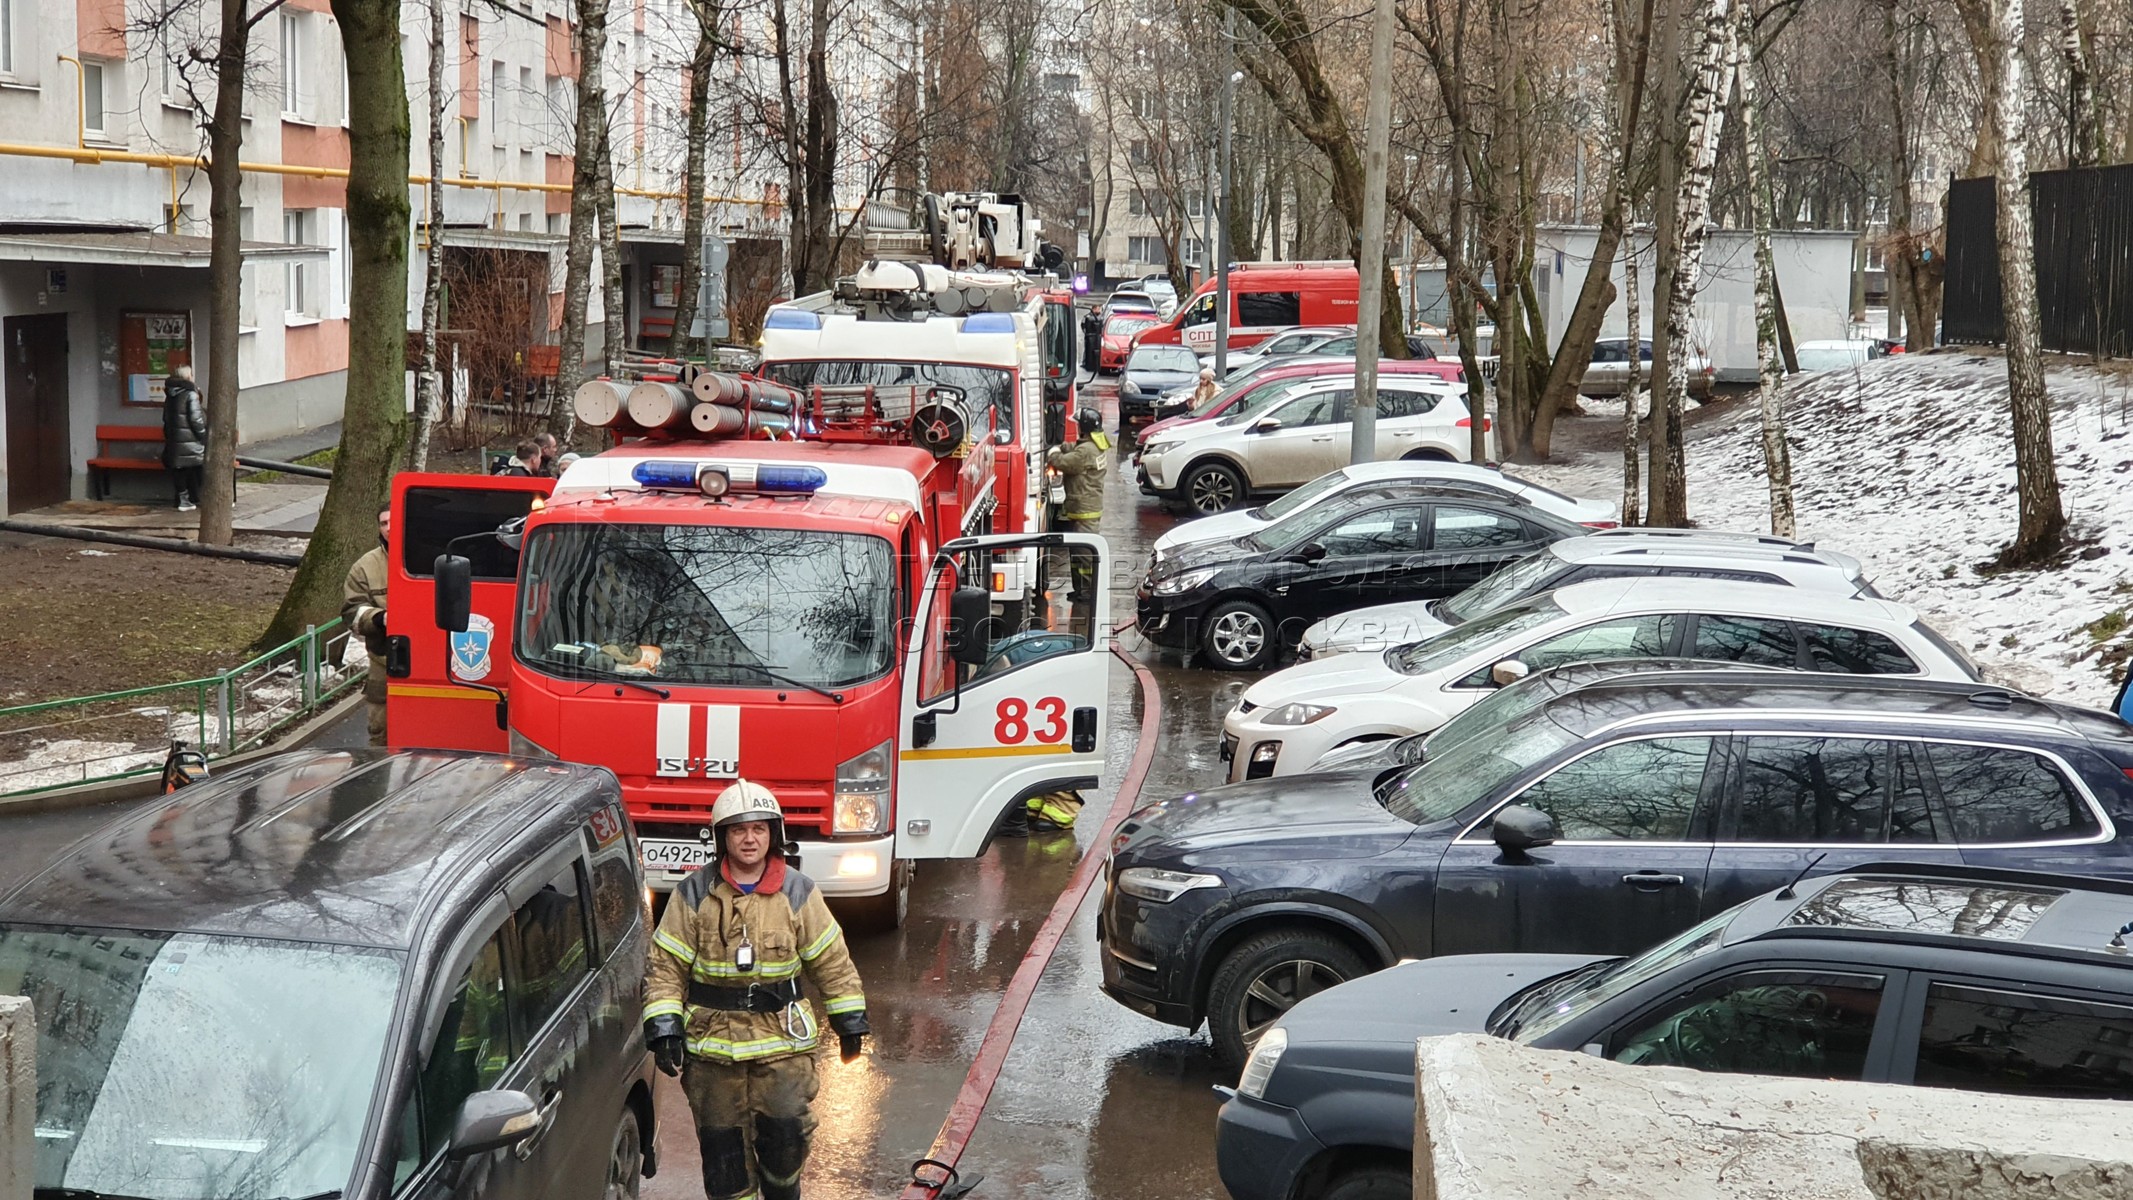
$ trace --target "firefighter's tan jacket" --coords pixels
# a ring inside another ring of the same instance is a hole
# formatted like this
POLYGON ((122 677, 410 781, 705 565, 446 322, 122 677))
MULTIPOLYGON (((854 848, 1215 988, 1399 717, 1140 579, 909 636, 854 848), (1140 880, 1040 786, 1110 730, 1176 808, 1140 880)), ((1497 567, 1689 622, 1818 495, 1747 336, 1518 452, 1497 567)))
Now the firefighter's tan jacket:
POLYGON ((1093 521, 1101 518, 1104 492, 1105 447, 1099 442, 1101 430, 1094 437, 1084 436, 1070 448, 1053 447, 1048 454, 1049 461, 1064 475, 1065 497, 1060 516, 1065 521, 1093 521))
POLYGON ((385 699, 387 685, 383 657, 386 647, 386 609, 388 574, 388 561, 386 548, 379 545, 359 557, 351 567, 344 581, 344 600, 341 615, 351 632, 363 639, 371 660, 371 669, 365 685, 366 698, 380 703, 385 699))
POLYGON ((751 984, 781 986, 805 977, 820 997, 832 1028, 841 1035, 868 1032, 861 981, 840 929, 813 881, 774 856, 755 892, 743 894, 721 873, 715 861, 682 880, 669 900, 649 952, 644 1013, 649 1038, 682 1032, 690 1055, 722 1062, 764 1060, 811 1052, 820 1040, 815 1018, 804 999, 776 1012, 757 1012, 692 1003, 691 981, 716 989, 743 990, 751 984), (753 946, 753 970, 743 971, 735 964, 743 936, 753 946))

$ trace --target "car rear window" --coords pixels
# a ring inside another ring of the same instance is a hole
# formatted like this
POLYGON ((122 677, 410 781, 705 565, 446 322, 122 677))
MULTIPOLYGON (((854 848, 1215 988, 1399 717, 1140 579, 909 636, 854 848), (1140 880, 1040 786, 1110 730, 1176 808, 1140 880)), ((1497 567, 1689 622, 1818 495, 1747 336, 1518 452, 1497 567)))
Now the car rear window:
POLYGON ((1802 636, 1810 670, 1865 674, 1897 674, 1918 673, 1921 669, 1893 639, 1879 632, 1827 625, 1801 624, 1798 628, 1802 636))
POLYGON ((2133 1099, 2133 1007, 1972 987, 1937 980, 1928 988, 1913 1082, 1918 1085, 2020 1095, 2117 1100, 2133 1099))
POLYGON ((2088 804, 2055 766, 2037 754, 2017 748, 1934 742, 1928 746, 1928 756, 1958 841, 1971 845, 2076 840, 2100 834, 2102 827, 2088 804))

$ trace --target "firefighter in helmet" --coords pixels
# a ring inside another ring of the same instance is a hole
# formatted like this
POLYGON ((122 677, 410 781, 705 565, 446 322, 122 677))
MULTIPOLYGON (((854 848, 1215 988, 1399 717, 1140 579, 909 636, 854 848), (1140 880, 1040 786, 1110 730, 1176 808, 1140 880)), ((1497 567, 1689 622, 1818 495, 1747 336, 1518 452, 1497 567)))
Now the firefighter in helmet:
POLYGON ((803 975, 815 986, 846 1063, 859 1057, 868 1027, 861 982, 842 935, 815 882, 785 862, 782 813, 775 795, 759 784, 741 779, 718 795, 712 814, 715 859, 683 880, 670 898, 649 950, 645 1013, 647 1041, 661 1071, 680 1078, 694 1116, 709 1200, 795 1199, 815 1122, 809 1106, 817 1091, 815 1051, 821 1032, 799 984, 803 975))
MULTIPOLYGON (((1102 427, 1100 413, 1086 407, 1075 414, 1078 437, 1072 448, 1052 447, 1046 458, 1064 476, 1065 498, 1059 514, 1066 530, 1091 534, 1099 533, 1104 494, 1104 475, 1110 443, 1102 427)), ((1072 600, 1078 613, 1094 610, 1093 560, 1087 555, 1073 555, 1071 564, 1072 600)))

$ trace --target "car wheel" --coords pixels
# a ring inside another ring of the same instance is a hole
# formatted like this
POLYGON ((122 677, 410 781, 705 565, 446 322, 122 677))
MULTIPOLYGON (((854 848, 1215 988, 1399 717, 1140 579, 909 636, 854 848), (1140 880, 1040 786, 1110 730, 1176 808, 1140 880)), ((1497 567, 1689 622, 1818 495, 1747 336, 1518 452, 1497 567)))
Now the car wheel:
POLYGON ((1404 456, 1407 461, 1422 461, 1451 462, 1455 461, 1453 456, 1440 450, 1432 449, 1423 449, 1414 451, 1404 456))
POLYGON ((1276 648, 1272 618, 1265 608, 1251 601, 1233 600, 1218 605, 1202 618, 1200 640, 1202 653, 1220 668, 1235 670, 1254 670, 1264 667, 1274 656, 1276 648))
POLYGON ((1199 515, 1210 515, 1228 511, 1241 505, 1245 497, 1244 481, 1235 469, 1222 462, 1209 462, 1193 465, 1187 472, 1181 489, 1190 508, 1199 515))
POLYGON ((1217 1059, 1229 1070, 1239 1071, 1259 1037, 1298 1002, 1370 970, 1354 950, 1328 933, 1286 928, 1247 939, 1223 958, 1210 983, 1208 1021, 1217 1059))
POLYGON ((891 877, 887 891, 880 895, 842 900, 837 903, 844 911, 839 923, 856 932, 867 933, 887 933, 902 927, 908 917, 910 889, 914 871, 914 860, 898 858, 892 861, 891 877))
POLYGON ((1373 1165, 1346 1172, 1338 1176, 1319 1196, 1319 1200, 1413 1200, 1412 1168, 1402 1169, 1385 1165, 1373 1165))
POLYGON ((616 1128, 603 1200, 638 1200, 642 1178, 644 1158, 641 1130, 635 1108, 625 1104, 622 1117, 616 1128))

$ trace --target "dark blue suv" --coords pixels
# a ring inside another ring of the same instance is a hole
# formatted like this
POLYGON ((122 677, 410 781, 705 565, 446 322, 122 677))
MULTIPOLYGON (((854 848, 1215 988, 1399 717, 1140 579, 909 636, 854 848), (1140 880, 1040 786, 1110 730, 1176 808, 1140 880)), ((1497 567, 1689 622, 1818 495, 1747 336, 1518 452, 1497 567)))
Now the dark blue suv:
POLYGON ((1137 1012, 1190 1029, 1207 1020, 1218 1057, 1240 1067, 1253 1041, 1300 999, 1407 958, 1501 952, 1619 955, 1633 953, 1797 876, 1892 859, 2132 878, 2133 731, 2110 716, 1979 685, 1811 675, 1673 671, 1557 687, 1519 685, 1492 699, 1485 721, 1414 766, 1280 778, 1221 787, 1159 802, 1134 814, 1115 835, 1100 920, 1104 990, 1137 1012))

